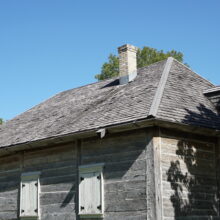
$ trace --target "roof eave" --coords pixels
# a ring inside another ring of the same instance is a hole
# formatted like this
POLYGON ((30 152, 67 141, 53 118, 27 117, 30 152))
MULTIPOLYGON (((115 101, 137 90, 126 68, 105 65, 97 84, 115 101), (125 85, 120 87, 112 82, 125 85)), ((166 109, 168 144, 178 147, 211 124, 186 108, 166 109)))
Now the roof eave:
MULTIPOLYGON (((108 131, 109 134, 113 134, 121 132, 147 128, 152 127, 156 127, 154 126, 172 129, 178 129, 179 131, 188 132, 195 134, 206 135, 204 136, 220 137, 220 130, 215 129, 196 126, 191 125, 178 122, 174 122, 167 120, 151 117, 152 118, 147 118, 120 124, 105 127, 108 131)), ((78 140, 93 137, 97 137, 97 130, 101 128, 88 130, 58 136, 29 142, 6 146, 0 148, 0 155, 6 155, 19 152, 25 150, 31 150, 35 149, 48 147, 52 145, 57 144, 56 145, 69 142, 73 142, 78 140)))

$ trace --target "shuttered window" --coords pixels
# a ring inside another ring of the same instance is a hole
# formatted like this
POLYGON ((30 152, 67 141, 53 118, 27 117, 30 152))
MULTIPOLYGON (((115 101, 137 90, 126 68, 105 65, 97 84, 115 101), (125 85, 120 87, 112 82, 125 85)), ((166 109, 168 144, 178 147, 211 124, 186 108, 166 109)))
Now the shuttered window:
POLYGON ((38 219, 39 213, 39 188, 40 190, 39 183, 39 172, 32 172, 30 173, 23 173, 21 177, 21 181, 20 198, 20 218, 23 219, 27 219, 27 217, 30 217, 32 219, 38 219))
POLYGON ((103 177, 103 164, 93 164, 95 165, 81 166, 79 168, 79 215, 83 218, 93 217, 97 218, 99 217, 103 217, 104 211, 104 201, 103 194, 104 196, 103 177))

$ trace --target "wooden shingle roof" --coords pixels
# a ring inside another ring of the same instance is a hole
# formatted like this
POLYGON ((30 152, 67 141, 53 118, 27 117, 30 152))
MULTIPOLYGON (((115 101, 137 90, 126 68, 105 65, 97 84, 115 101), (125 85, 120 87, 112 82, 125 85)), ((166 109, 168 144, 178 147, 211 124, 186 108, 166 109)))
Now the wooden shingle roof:
POLYGON ((216 129, 220 129, 220 120, 216 110, 210 101, 204 96, 203 91, 215 87, 210 82, 204 79, 182 64, 172 58, 167 59, 145 67, 138 69, 138 75, 135 80, 125 85, 119 85, 118 79, 112 79, 103 81, 66 91, 60 93, 40 104, 9 121, 0 127, 0 147, 4 147, 24 143, 28 143, 39 140, 91 130, 118 124, 131 122, 152 117, 160 119, 216 129))

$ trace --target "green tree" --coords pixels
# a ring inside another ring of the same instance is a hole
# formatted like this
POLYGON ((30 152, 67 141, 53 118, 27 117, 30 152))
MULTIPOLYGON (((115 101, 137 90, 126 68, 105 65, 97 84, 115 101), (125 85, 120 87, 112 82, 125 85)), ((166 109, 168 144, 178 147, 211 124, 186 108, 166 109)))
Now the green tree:
POLYGON ((0 118, 0 125, 3 124, 3 120, 4 119, 0 118))
MULTIPOLYGON (((165 59, 171 56, 181 62, 183 62, 183 53, 173 50, 166 52, 152 48, 148 47, 142 47, 144 48, 138 50, 137 53, 137 67, 140 68, 165 59)), ((99 80, 99 81, 102 80, 118 76, 119 74, 119 60, 118 56, 111 54, 110 54, 108 58, 108 62, 106 62, 102 65, 101 72, 100 74, 95 75, 95 78, 99 80)))
POLYGON ((119 59, 116 55, 110 54, 108 58, 108 62, 104 63, 102 66, 101 70, 101 74, 98 74, 94 77, 100 81, 101 80, 102 80, 110 78, 117 76, 118 76, 119 72, 119 59))

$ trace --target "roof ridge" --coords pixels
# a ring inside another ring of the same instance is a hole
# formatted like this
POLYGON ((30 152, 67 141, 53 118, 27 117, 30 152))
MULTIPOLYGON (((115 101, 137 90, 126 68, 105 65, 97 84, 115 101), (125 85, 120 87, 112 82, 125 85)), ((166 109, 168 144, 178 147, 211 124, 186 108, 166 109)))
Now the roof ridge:
POLYGON ((149 117, 156 117, 158 110, 163 94, 168 77, 170 71, 174 58, 172 57, 168 57, 166 62, 162 73, 161 78, 157 87, 157 89, 151 105, 150 110, 148 116, 149 117))

